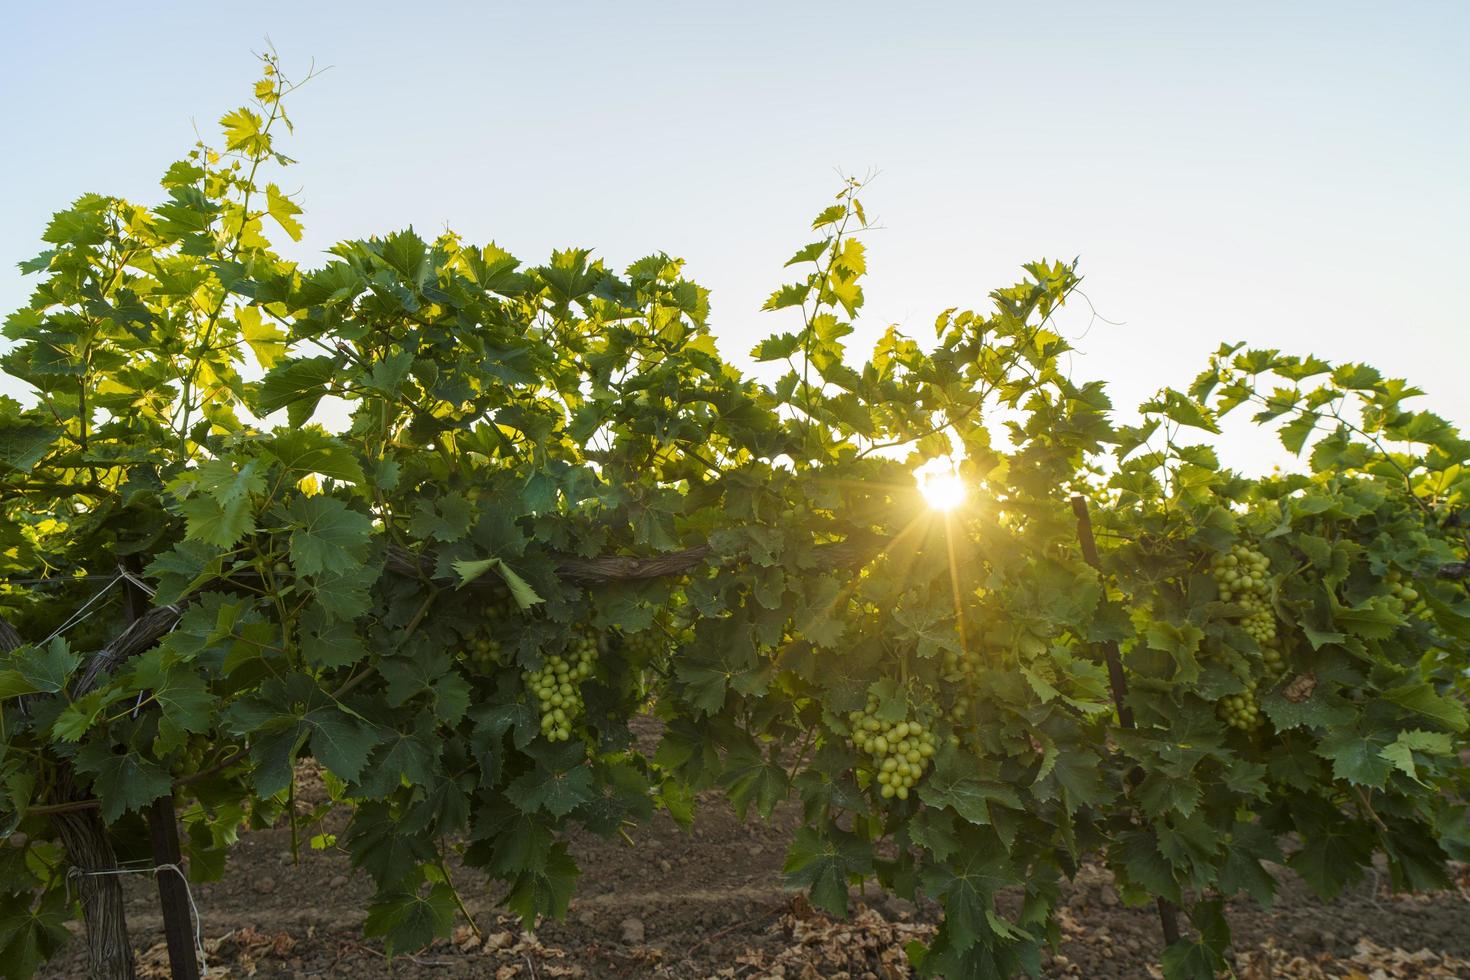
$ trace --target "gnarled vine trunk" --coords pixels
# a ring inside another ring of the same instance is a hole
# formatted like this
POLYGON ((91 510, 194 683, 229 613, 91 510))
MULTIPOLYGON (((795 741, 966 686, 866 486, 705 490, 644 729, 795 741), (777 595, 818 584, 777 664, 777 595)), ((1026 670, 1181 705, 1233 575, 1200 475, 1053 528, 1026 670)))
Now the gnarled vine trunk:
MULTIPOLYGON (((72 878, 72 886, 78 890, 86 929, 88 976, 94 980, 132 980, 135 976, 134 961, 124 913, 124 899, 120 876, 79 874, 72 878)), ((89 809, 52 815, 52 820, 66 848, 70 864, 83 872, 116 869, 117 862, 107 831, 97 811, 89 809)))

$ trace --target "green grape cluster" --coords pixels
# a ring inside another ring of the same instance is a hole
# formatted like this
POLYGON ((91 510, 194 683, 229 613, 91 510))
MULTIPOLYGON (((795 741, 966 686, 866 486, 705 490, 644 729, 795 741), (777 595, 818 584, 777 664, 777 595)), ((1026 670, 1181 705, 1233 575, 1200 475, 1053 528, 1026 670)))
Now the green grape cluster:
POLYGON ((1241 625, 1244 630, 1263 647, 1267 647, 1275 640, 1277 632, 1276 620, 1269 604, 1269 559, 1263 553, 1237 543, 1226 553, 1216 558, 1212 565, 1212 573, 1218 584, 1220 597, 1223 601, 1234 602, 1247 610, 1247 615, 1241 625))
POLYGON ((668 635, 656 624, 637 632, 623 634, 624 647, 630 660, 636 663, 645 663, 654 661, 667 651, 670 645, 668 635))
POLYGON ((1222 719, 1229 725, 1242 731, 1250 731, 1260 726, 1264 720, 1256 697, 1257 681, 1253 679, 1247 681, 1247 690, 1241 694, 1227 695, 1219 700, 1218 709, 1222 719))
POLYGON ((952 722, 961 723, 968 720, 969 714, 973 701, 969 694, 962 693, 956 696, 951 707, 947 712, 947 716, 952 722))
POLYGON ((204 768, 204 763, 211 743, 208 739, 202 736, 195 735, 190 737, 183 747, 172 768, 175 778, 199 772, 204 768))
POLYGON ((976 671, 973 657, 964 655, 953 650, 945 649, 941 657, 941 678, 950 683, 957 683, 972 680, 976 671))
POLYGON ((505 649, 500 639, 506 621, 512 614, 512 607, 507 602, 492 602, 484 608, 482 621, 468 639, 465 653, 473 666, 482 673, 489 673, 498 665, 504 662, 505 649))
POLYGON ((580 688, 581 682, 593 673, 599 652, 597 634, 584 630, 575 634, 565 653, 549 655, 541 668, 524 672, 525 684, 540 703, 542 733, 551 741, 569 741, 573 724, 583 715, 585 707, 580 688))
POLYGON ((467 639, 465 646, 465 657, 482 673, 488 673, 503 662, 506 650, 500 640, 512 611, 509 602, 490 602, 484 609, 484 620, 467 639))
POLYGON ((1397 609, 1401 613, 1417 604, 1420 598, 1420 594, 1412 585, 1403 581, 1402 573, 1397 569, 1390 569, 1385 577, 1390 593, 1390 601, 1397 609))
POLYGON ((482 672, 487 671, 501 661, 504 650, 500 641, 483 629, 478 631, 469 639, 468 652, 472 664, 482 672))
POLYGON ((973 701, 971 694, 977 674, 977 658, 973 652, 967 651, 963 653, 945 649, 941 656, 940 678, 945 683, 952 686, 957 692, 946 715, 952 722, 961 723, 968 720, 973 701))
POLYGON ((866 710, 849 713, 849 721, 853 731, 851 744, 872 757, 874 776, 881 798, 907 800, 910 790, 924 774, 935 751, 935 735, 919 721, 911 720, 894 723, 881 720, 874 716, 878 708, 877 700, 870 697, 866 710))

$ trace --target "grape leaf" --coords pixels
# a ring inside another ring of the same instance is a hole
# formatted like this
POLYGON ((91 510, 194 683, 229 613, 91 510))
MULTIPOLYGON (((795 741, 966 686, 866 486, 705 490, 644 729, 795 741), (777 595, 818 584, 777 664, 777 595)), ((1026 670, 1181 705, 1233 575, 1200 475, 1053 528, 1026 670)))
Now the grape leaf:
POLYGON ((996 774, 986 772, 979 761, 971 754, 947 746, 934 756, 933 774, 919 786, 919 796, 925 803, 935 807, 949 806, 964 819, 973 824, 985 825, 991 822, 991 803, 1020 810, 1022 804, 1015 790, 997 779, 988 777, 996 774))
POLYGON ((1192 683, 1198 679, 1200 668, 1195 655, 1204 636, 1203 632, 1190 622, 1179 625, 1167 622, 1156 622, 1147 629, 1145 636, 1150 647, 1167 653, 1173 658, 1176 665, 1178 680, 1184 683, 1192 683))
POLYGON ((1356 785, 1382 788, 1392 768, 1390 761, 1382 755, 1382 750, 1393 741, 1392 734, 1380 732, 1365 732, 1350 728, 1330 731, 1318 743, 1317 754, 1331 761, 1335 779, 1344 779, 1356 785))
POLYGON ((171 780, 168 773, 153 763, 130 752, 120 752, 108 741, 96 740, 85 744, 74 759, 77 771, 92 775, 92 788, 101 801, 102 817, 110 823, 117 820, 125 811, 138 810, 172 791, 171 780))
POLYGON ((531 927, 539 916, 561 918, 566 914, 580 871, 568 853, 565 844, 558 842, 551 847, 541 868, 516 875, 504 902, 508 910, 520 917, 524 926, 531 927))
POLYGON ((1456 732, 1465 732, 1470 725, 1470 715, 1462 702, 1441 696, 1428 682, 1419 681, 1395 687, 1383 692, 1383 697, 1392 702, 1429 718, 1456 732))
POLYGON ((211 728, 217 701, 200 676, 187 665, 166 665, 161 648, 156 648, 137 658, 126 682, 140 692, 146 691, 149 701, 159 707, 164 717, 172 724, 185 731, 196 733, 206 732, 211 728))
POLYGON ((1148 774, 1136 790, 1137 798, 1150 816, 1162 816, 1165 812, 1173 811, 1185 816, 1190 815, 1200 804, 1203 793, 1199 784, 1193 777, 1178 778, 1157 771, 1148 774))
POLYGON ((362 466, 349 448, 318 425, 278 429, 271 438, 263 442, 263 446, 292 478, 298 479, 314 473, 339 481, 361 485, 366 479, 362 466))
POLYGON ((1224 954, 1230 940, 1230 930, 1223 913, 1223 904, 1218 900, 1198 902, 1191 912, 1191 922, 1195 925, 1198 938, 1182 939, 1166 948, 1160 959, 1166 980, 1215 980, 1218 972, 1228 967, 1224 954))
POLYGON ((994 931, 990 923, 993 916, 995 894, 1013 880, 1013 873, 1006 859, 1004 850, 993 840, 988 843, 974 835, 964 835, 965 846, 957 857, 943 865, 926 865, 920 874, 925 891, 944 902, 946 927, 957 948, 964 950, 991 936, 994 931))
POLYGON ((459 586, 463 587, 492 569, 496 571, 505 583, 519 608, 525 610, 545 601, 526 581, 503 561, 497 558, 476 561, 456 560, 453 565, 460 578, 459 586))
POLYGON ((1303 811, 1296 816, 1302 839, 1302 846, 1288 857, 1287 863, 1323 901, 1331 901, 1347 886, 1359 880, 1363 874, 1363 868, 1371 861, 1372 849, 1371 838, 1356 822, 1343 819, 1334 811, 1325 808, 1320 811, 1303 811))
POLYGON ((729 751, 721 781, 727 787, 730 798, 741 821, 745 821, 750 804, 754 802, 761 817, 769 819, 777 803, 786 797, 788 786, 787 773, 783 767, 767 760, 755 746, 745 745, 729 751))
POLYGON ((179 506, 180 512, 187 520, 187 537, 221 548, 229 548, 255 528, 254 514, 249 498, 238 498, 223 504, 213 496, 200 494, 183 501, 179 506))
POLYGON ((438 856, 431 841, 425 835, 404 833, 400 823, 384 803, 371 802, 363 805, 354 813, 345 836, 353 867, 365 869, 383 889, 392 887, 409 879, 420 864, 434 860, 438 856))
POLYGON ((509 796, 516 805, 527 813, 543 809, 554 816, 561 817, 594 798, 592 770, 585 763, 563 771, 547 766, 540 766, 518 778, 509 788, 509 796))
POLYGON ((0 894, 0 972, 5 978, 24 978, 34 975, 42 963, 56 954, 72 938, 66 924, 70 915, 64 889, 53 889, 35 903, 29 891, 12 894, 0 894))
POLYGON ((378 739, 374 728, 339 703, 305 675, 294 674, 282 679, 271 679, 261 686, 261 695, 239 699, 225 712, 224 719, 231 732, 250 741, 252 759, 256 765, 254 780, 258 793, 269 796, 288 785, 296 752, 308 741, 313 755, 334 775, 349 782, 357 779, 378 739))
POLYGON ((72 673, 80 663, 81 656, 71 651, 64 638, 58 636, 42 646, 22 646, 8 656, 9 667, 0 672, 0 698, 33 693, 57 693, 63 690, 72 673))
POLYGON ((1415 751, 1431 755, 1446 756, 1452 753, 1454 744, 1450 736, 1444 733, 1415 730, 1400 732, 1394 742, 1384 747, 1380 753, 1380 757, 1421 785, 1428 785, 1419 776, 1414 757, 1415 751))
POLYGON ((267 185, 267 211, 293 241, 300 241, 303 233, 302 227, 296 216, 302 214, 302 209, 282 192, 273 182, 267 185))
POLYGON ((426 894, 419 890, 396 890, 378 893, 370 907, 363 927, 364 935, 383 938, 386 951, 391 958, 395 951, 416 950, 426 946, 435 939, 448 937, 457 911, 457 904, 453 890, 446 883, 431 886, 426 894))
POLYGON ((1121 870, 1125 881, 1129 881, 1141 886, 1151 893, 1178 904, 1180 891, 1173 867, 1161 851, 1155 834, 1147 829, 1122 834, 1108 849, 1110 861, 1115 871, 1121 870))
POLYGON ((24 472, 29 472, 45 458, 62 431, 59 427, 43 423, 0 417, 0 465, 24 472))
POLYGON ((240 327, 242 336, 262 368, 268 371, 286 355, 288 345, 286 333, 281 327, 265 318, 260 308, 255 306, 242 306, 235 309, 235 315, 240 327))
POLYGON ((811 827, 799 828, 789 848, 783 868, 783 875, 788 886, 808 888, 813 904, 839 916, 845 916, 847 912, 849 878, 872 874, 872 854, 871 845, 832 825, 824 834, 811 827))
POLYGON ((349 509, 345 503, 335 498, 318 495, 297 497, 284 510, 292 526, 289 542, 292 565, 302 574, 311 575, 332 572, 342 567, 360 566, 365 558, 372 527, 367 517, 349 509))

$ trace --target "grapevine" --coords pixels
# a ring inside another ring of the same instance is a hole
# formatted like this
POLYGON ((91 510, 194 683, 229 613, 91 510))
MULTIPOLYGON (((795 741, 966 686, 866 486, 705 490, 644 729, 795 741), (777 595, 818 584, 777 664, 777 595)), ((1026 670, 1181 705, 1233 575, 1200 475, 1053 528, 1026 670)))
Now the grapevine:
POLYGON ((752 379, 721 355, 708 293, 662 252, 616 269, 580 247, 526 265, 499 246, 405 230, 337 244, 316 267, 287 261, 272 237, 301 238, 301 205, 276 182, 292 85, 269 56, 252 102, 223 116, 219 137, 168 166, 157 205, 86 194, 46 226, 31 301, 8 317, 2 368, 28 400, 0 398, 0 827, 15 852, 0 867, 0 961, 11 976, 32 975, 85 913, 89 971, 110 979, 132 968, 115 875, 67 875, 115 861, 142 815, 179 818, 191 876, 226 873, 218 854, 251 822, 321 820, 297 807, 297 765, 308 756, 325 771, 346 825, 335 840, 375 887, 365 929, 395 955, 451 935, 473 887, 530 923, 566 914, 578 877, 569 835, 622 832, 661 809, 688 823, 702 794, 720 788, 742 817, 798 796, 803 821, 785 860, 785 880, 835 915, 864 881, 939 904, 946 916, 930 946, 910 950, 922 976, 1033 976, 1059 921, 1056 881, 1088 861, 1106 862, 1125 897, 1184 907, 1193 926, 1159 955, 1168 980, 1209 980, 1228 963, 1227 897, 1270 901, 1283 863, 1328 900, 1384 862, 1395 888, 1443 888, 1447 861, 1466 858, 1467 538, 1470 444, 1450 422, 1415 406, 1416 388, 1368 367, 1227 344, 1185 388, 1164 388, 1125 423, 1101 382, 1077 377, 1062 322, 1081 279, 1075 262, 1032 261, 980 309, 947 309, 923 342, 890 328, 864 359, 849 350, 868 272, 861 182, 847 181, 811 224, 765 307, 781 324, 751 352, 777 376, 752 379), (1223 466, 1211 440, 1247 412, 1301 459, 1293 471, 1251 478, 1223 466), (937 462, 967 484, 942 515, 923 504, 915 474, 937 462), (1018 918, 995 895, 1009 885, 1026 892, 1018 918), (476 874, 447 875, 451 852, 476 874))

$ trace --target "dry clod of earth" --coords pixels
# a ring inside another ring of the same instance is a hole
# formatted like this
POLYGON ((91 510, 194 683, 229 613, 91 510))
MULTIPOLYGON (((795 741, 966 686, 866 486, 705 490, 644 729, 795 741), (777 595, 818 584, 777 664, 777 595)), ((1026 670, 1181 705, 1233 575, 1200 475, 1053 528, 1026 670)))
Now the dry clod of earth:
MULTIPOLYGON (((286 932, 269 934, 247 927, 204 941, 204 950, 209 961, 216 965, 210 966, 208 976, 212 979, 256 976, 264 960, 283 961, 291 955, 298 941, 286 932)), ((166 945, 160 942, 143 952, 139 957, 137 973, 139 980, 171 980, 172 974, 169 964, 166 945)))
POLYGON ((717 972, 712 980, 737 977, 752 980, 893 980, 911 975, 904 946, 913 939, 928 940, 936 932, 932 925, 889 921, 876 911, 860 904, 848 920, 837 920, 813 909, 803 898, 796 899, 790 912, 780 918, 776 926, 791 944, 773 956, 759 948, 737 956, 736 965, 717 972))
POLYGON ((1289 954, 1268 941, 1257 950, 1237 956, 1236 963, 1239 980, 1275 980, 1282 977, 1291 980, 1465 980, 1470 977, 1470 961, 1422 949, 1412 953, 1399 948, 1387 949, 1367 939, 1359 939, 1351 957, 1340 959, 1324 954, 1314 959, 1289 954))

